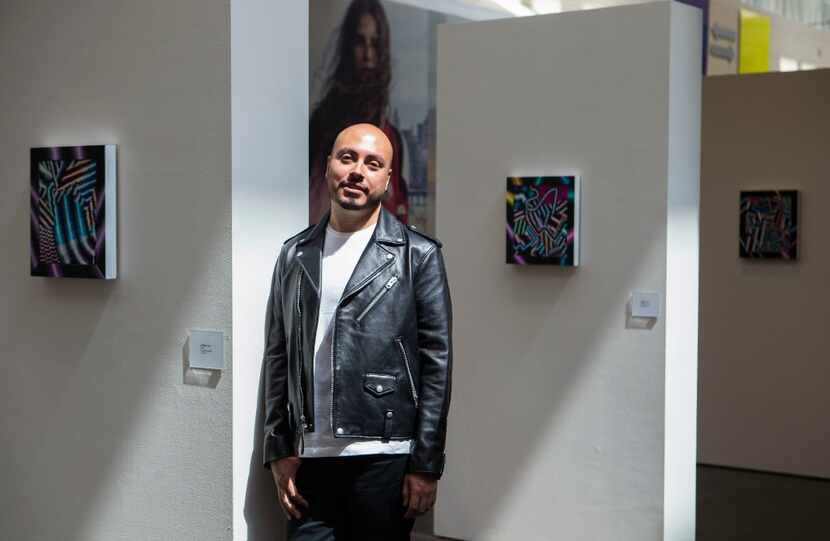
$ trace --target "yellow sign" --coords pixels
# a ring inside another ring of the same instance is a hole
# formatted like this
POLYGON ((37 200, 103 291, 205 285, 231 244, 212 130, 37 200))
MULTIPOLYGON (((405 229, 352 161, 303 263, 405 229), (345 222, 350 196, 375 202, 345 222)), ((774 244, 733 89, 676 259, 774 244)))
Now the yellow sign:
POLYGON ((741 8, 740 16, 739 73, 760 73, 769 71, 770 18, 766 16, 741 8))

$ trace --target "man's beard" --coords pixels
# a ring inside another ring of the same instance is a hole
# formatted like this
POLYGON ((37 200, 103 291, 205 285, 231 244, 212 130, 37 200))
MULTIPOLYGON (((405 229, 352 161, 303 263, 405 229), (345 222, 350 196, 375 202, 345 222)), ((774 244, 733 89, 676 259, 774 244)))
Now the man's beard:
POLYGON ((361 188, 356 187, 352 184, 344 183, 348 186, 353 190, 358 190, 363 191, 366 196, 366 201, 363 203, 357 203, 353 197, 343 197, 338 193, 343 184, 342 182, 336 189, 333 199, 341 208, 348 210, 359 211, 369 209, 373 209, 380 205, 386 196, 386 191, 376 194, 366 193, 366 191, 361 188))

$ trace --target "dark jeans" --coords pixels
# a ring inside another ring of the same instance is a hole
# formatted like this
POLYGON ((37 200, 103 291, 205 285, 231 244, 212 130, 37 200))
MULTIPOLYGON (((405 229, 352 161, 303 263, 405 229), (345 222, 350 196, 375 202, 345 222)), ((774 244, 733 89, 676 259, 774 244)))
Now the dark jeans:
POLYGON ((402 517, 406 510, 403 506, 402 487, 409 454, 377 454, 359 456, 303 458, 295 478, 298 492, 309 502, 309 510, 301 510, 302 518, 288 520, 288 541, 407 541, 415 520, 402 517))

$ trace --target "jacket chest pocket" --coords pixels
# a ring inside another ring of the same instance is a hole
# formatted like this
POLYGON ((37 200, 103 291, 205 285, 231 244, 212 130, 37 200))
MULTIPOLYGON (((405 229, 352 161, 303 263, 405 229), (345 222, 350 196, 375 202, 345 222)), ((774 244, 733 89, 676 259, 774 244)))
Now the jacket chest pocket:
POLYGON ((388 374, 366 373, 364 376, 364 389, 374 396, 379 397, 395 392, 397 385, 397 379, 394 375, 388 374))

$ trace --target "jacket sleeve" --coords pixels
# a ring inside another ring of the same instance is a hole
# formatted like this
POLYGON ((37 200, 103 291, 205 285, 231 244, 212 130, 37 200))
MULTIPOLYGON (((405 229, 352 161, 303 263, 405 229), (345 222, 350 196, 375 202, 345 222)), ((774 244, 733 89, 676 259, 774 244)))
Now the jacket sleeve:
POLYGON ((446 428, 451 394, 452 353, 452 316, 451 301, 442 252, 440 246, 435 246, 425 255, 421 264, 416 268, 414 285, 417 315, 418 337, 418 357, 420 365, 420 405, 416 425, 415 441, 410 454, 408 471, 432 474, 439 479, 444 472, 446 428))
POLYGON ((265 318, 265 344, 263 357, 265 416, 264 425, 263 462, 265 469, 270 469, 270 462, 293 454, 293 439, 288 416, 288 370, 286 344, 282 309, 281 286, 285 253, 284 246, 275 264, 265 318))

